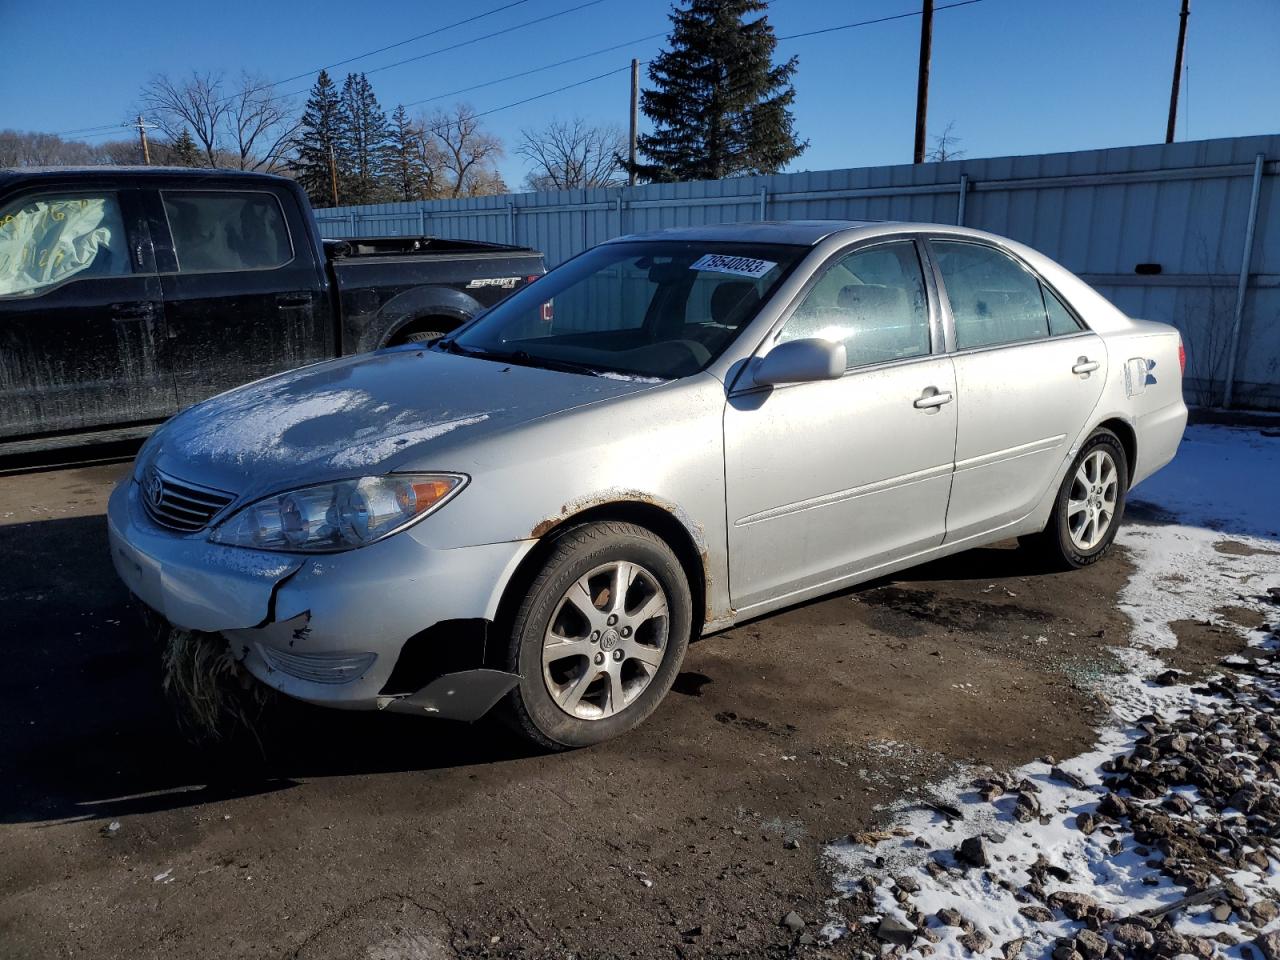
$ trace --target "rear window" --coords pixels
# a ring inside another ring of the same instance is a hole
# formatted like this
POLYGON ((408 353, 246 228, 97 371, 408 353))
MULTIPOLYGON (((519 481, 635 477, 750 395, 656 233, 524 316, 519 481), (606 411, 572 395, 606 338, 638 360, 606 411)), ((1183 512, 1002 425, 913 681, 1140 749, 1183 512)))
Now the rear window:
POLYGON ((203 192, 165 191, 162 196, 180 273, 224 272, 269 269, 287 264, 294 257, 289 235, 278 200, 271 194, 259 192, 203 192))

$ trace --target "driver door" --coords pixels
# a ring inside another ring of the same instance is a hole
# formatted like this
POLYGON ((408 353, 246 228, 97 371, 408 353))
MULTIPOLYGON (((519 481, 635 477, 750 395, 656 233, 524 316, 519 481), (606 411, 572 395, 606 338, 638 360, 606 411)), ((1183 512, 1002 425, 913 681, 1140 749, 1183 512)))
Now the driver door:
POLYGON ((724 423, 731 599, 739 617, 778 598, 803 596, 943 543, 956 439, 955 376, 951 359, 944 354, 936 300, 924 281, 919 247, 909 238, 863 246, 836 257, 820 273, 764 349, 784 340, 817 337, 845 342, 849 367, 840 379, 772 387, 734 388, 727 404, 724 423))

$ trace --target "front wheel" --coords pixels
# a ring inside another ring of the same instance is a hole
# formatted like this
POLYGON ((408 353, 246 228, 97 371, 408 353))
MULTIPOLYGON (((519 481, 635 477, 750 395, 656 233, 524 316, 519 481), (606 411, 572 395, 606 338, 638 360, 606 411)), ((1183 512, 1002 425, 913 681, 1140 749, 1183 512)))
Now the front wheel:
POLYGON ((1115 434, 1104 428, 1099 428, 1085 442, 1061 485, 1046 530, 1023 541, 1026 545, 1042 555, 1051 565, 1063 569, 1076 569, 1094 563, 1106 553, 1114 540, 1122 517, 1127 496, 1129 469, 1124 448, 1115 434))
POLYGON ((627 522, 599 522, 572 528, 559 535, 515 616, 507 666, 522 677, 506 702, 508 718, 520 733, 549 750, 582 747, 616 737, 638 725, 653 712, 673 685, 688 645, 692 619, 691 593, 683 568, 669 546, 652 532, 627 522))

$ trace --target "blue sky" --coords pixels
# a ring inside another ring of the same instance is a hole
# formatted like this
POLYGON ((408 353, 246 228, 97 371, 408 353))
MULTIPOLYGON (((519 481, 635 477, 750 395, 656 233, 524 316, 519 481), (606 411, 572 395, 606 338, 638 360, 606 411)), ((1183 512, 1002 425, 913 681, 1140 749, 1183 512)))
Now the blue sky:
MULTIPOLYGON (((0 127, 62 131, 116 122, 131 112, 140 84, 153 72, 185 73, 193 68, 257 73, 276 81, 508 4, 512 0, 476 0, 475 4, 227 1, 211 4, 79 0, 59 7, 59 23, 51 32, 48 8, 39 4, 0 0, 6 55, 6 94, 0 102, 0 127)), ((970 158, 1160 142, 1164 133, 1179 0, 983 0, 936 14, 930 102, 931 134, 951 122, 970 158)), ((812 144, 790 169, 820 169, 908 162, 911 158, 919 18, 911 18, 783 42, 780 55, 798 54, 796 127, 812 144)), ((577 6, 586 0, 526 0, 504 11, 333 70, 366 70, 388 114, 397 102, 417 101, 669 29, 666 0, 600 0, 582 10, 384 71, 378 67, 577 6)), ((1180 140, 1280 132, 1280 4, 1279 0, 1198 0, 1192 4, 1180 140)), ((523 180, 525 164, 514 152, 522 129, 572 115, 625 127, 629 81, 625 72, 484 118, 509 147, 500 168, 513 188, 523 180)), ((653 56, 664 42, 655 39, 424 106, 463 98, 483 112, 653 56)), ((919 10, 920 0, 774 0, 768 14, 780 36, 919 10)), ((307 88, 306 78, 281 86, 282 92, 307 88)))

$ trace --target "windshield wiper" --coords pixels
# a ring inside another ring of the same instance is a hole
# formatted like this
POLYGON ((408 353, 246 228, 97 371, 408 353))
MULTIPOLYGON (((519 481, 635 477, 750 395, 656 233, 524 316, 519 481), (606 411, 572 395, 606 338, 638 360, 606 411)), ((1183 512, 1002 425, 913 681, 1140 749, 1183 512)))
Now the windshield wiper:
POLYGON ((463 347, 455 343, 451 346, 453 350, 467 356, 525 366, 548 369, 594 376, 598 376, 597 372, 588 366, 570 361, 539 356, 535 356, 524 350, 506 351, 498 351, 481 348, 463 347))

